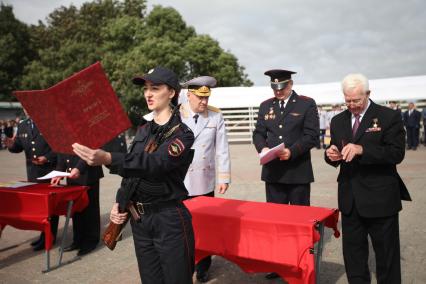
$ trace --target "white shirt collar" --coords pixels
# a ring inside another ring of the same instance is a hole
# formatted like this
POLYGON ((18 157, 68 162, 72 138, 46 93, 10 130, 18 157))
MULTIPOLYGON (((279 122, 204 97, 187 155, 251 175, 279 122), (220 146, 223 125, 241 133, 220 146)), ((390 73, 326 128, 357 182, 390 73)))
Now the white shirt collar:
MULTIPOLYGON (((361 121, 363 117, 368 109, 371 103, 369 99, 368 102, 367 106, 361 114, 360 112, 360 116, 359 120, 361 121)), ((355 115, 353 114, 351 116, 353 122, 355 119, 355 115)))
POLYGON ((154 112, 151 112, 147 114, 142 117, 147 121, 152 121, 154 118, 154 112))

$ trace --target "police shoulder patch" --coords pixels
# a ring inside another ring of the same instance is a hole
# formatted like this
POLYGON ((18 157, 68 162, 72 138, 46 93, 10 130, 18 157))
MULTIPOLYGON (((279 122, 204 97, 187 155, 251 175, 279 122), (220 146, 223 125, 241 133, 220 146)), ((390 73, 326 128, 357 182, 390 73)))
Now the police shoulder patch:
POLYGON ((215 112, 219 113, 222 111, 220 109, 210 105, 207 106, 209 110, 215 112))
POLYGON ((275 98, 276 97, 270 97, 272 98, 267 99, 261 103, 261 104, 273 101, 275 98))
POLYGON ((180 156, 183 151, 184 151, 185 147, 181 140, 178 138, 176 138, 170 142, 168 146, 168 152, 170 156, 176 157, 180 156))
POLYGON ((299 95, 299 98, 303 100, 312 100, 312 98, 307 96, 301 95, 299 95))

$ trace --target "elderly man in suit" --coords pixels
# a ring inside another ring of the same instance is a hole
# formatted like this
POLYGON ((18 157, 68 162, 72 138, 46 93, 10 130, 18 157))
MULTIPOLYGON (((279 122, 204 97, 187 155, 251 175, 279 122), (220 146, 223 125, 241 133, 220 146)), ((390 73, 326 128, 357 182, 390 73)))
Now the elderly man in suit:
POLYGON ((325 161, 335 167, 340 166, 340 171, 337 179, 338 183, 338 205, 342 214, 343 248, 344 262, 349 283, 370 283, 370 272, 368 266, 368 235, 371 238, 376 257, 377 283, 401 283, 399 228, 398 213, 402 208, 401 200, 412 200, 402 180, 397 172, 396 165, 403 160, 405 152, 405 132, 400 114, 396 111, 386 107, 375 104, 369 97, 370 93, 368 80, 363 74, 349 74, 342 80, 342 88, 347 110, 335 116, 331 122, 331 144, 325 152, 325 161))
MULTIPOLYGON (((183 88, 188 88, 187 97, 188 101, 180 106, 181 120, 194 132, 195 141, 192 147, 195 151, 193 160, 189 168, 184 182, 189 194, 189 198, 200 196, 209 196, 213 197, 216 184, 219 193, 224 194, 228 188, 230 181, 230 165, 229 148, 226 133, 224 119, 219 109, 208 105, 208 101, 211 93, 211 88, 216 86, 216 79, 209 76, 202 76, 193 79, 183 84, 183 88), (216 182, 216 167, 218 172, 216 182)), ((199 282, 208 282, 208 270, 211 264, 211 257, 209 256, 200 261, 196 268, 196 277, 199 282)))

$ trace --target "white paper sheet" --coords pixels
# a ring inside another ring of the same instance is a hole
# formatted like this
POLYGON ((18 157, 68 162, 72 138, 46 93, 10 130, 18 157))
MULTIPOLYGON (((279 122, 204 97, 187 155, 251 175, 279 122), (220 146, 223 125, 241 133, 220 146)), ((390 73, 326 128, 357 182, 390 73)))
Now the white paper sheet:
POLYGON ((285 148, 284 142, 270 149, 269 150, 259 154, 260 162, 261 165, 263 165, 277 158, 279 153, 285 148))
POLYGON ((58 171, 54 170, 55 171, 52 171, 46 175, 38 178, 36 179, 41 180, 50 179, 56 177, 66 177, 70 176, 70 173, 58 171))

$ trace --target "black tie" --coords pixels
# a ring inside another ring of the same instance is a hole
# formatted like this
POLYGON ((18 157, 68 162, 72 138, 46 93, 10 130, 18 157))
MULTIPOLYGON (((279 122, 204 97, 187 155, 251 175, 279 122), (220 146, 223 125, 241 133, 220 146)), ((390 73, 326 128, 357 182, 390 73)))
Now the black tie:
POLYGON ((196 125, 198 120, 199 114, 196 114, 193 116, 195 123, 196 125))
POLYGON ((283 112, 284 110, 284 101, 282 100, 280 100, 280 111, 283 112))

